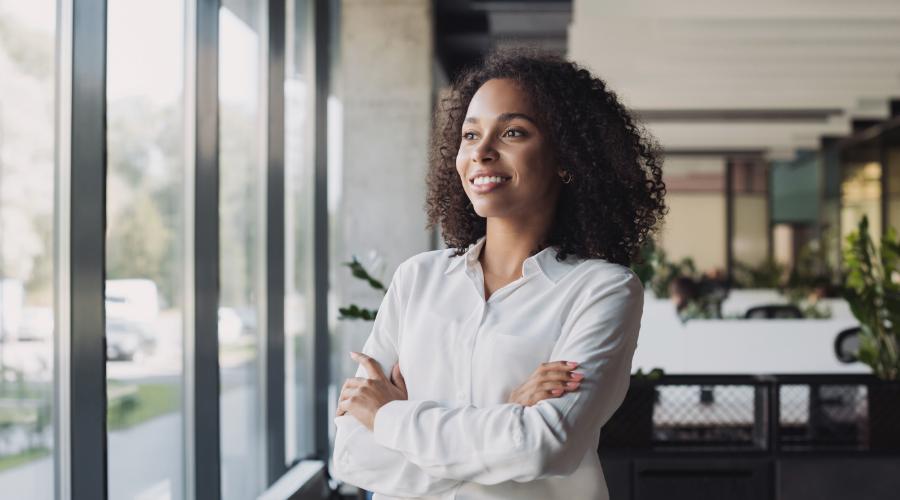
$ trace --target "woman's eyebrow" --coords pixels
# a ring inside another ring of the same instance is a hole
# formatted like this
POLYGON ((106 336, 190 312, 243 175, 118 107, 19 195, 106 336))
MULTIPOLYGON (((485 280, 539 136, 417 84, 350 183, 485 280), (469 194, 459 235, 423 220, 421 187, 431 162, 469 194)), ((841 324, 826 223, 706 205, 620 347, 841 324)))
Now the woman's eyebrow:
MULTIPOLYGON (((504 113, 498 116, 497 122, 504 123, 511 121, 515 119, 522 119, 526 120, 530 122, 536 126, 536 122, 530 117, 522 113, 504 113)), ((464 123, 478 124, 478 118, 474 116, 469 116, 465 119, 464 123)))
POLYGON ((522 113, 502 113, 498 118, 498 122, 503 123, 511 121, 515 119, 522 119, 526 120, 530 122, 534 125, 537 126, 536 122, 530 117, 522 113))

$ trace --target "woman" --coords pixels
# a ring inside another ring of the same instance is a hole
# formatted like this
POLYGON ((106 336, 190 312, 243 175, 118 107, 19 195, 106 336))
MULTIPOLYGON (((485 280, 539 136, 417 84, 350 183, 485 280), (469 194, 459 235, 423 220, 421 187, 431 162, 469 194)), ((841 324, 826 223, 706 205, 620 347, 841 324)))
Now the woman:
POLYGON ((643 286, 627 267, 665 212, 659 159, 651 139, 638 128, 606 83, 561 57, 526 48, 497 52, 461 76, 437 111, 428 178, 427 208, 431 226, 439 223, 448 249, 421 254, 402 264, 395 274, 363 353, 350 353, 361 369, 343 387, 337 411, 334 470, 342 480, 376 493, 375 498, 540 499, 602 499, 608 497, 597 453, 600 428, 622 402, 628 386, 643 304, 643 286))

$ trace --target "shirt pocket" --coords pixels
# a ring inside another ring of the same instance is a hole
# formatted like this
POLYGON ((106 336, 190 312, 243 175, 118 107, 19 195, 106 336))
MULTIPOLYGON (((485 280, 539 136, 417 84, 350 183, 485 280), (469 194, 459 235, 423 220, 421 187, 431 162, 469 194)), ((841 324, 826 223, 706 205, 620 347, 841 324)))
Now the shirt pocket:
POLYGON ((514 390, 521 386, 542 363, 548 362, 557 341, 553 339, 529 338, 503 334, 496 334, 491 345, 491 353, 485 392, 488 404, 505 404, 514 390))

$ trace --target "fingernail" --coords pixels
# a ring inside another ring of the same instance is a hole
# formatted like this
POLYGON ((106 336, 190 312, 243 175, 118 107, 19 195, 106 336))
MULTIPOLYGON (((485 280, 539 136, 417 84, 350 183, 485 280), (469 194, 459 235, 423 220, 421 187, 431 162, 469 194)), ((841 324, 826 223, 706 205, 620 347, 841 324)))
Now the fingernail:
POLYGON ((580 373, 572 373, 571 375, 573 378, 580 379, 584 377, 584 374, 580 373))
POLYGON ((564 391, 561 389, 557 390, 552 390, 551 393, 554 394, 560 394, 564 391))
POLYGON ((580 385, 580 382, 567 382, 567 385, 570 386, 574 386, 576 387, 580 385))
POLYGON ((351 356, 354 356, 358 354, 357 352, 353 351, 350 352, 351 356))
POLYGON ((577 366, 579 364, 576 362, 567 362, 567 365, 573 366, 577 366))

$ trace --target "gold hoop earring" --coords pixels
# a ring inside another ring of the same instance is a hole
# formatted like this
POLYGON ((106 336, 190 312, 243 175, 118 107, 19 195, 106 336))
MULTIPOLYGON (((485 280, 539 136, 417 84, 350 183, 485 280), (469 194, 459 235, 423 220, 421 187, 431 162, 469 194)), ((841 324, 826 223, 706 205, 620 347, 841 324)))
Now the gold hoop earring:
POLYGON ((564 171, 562 177, 562 181, 564 184, 568 184, 572 181, 573 177, 570 173, 564 171))

